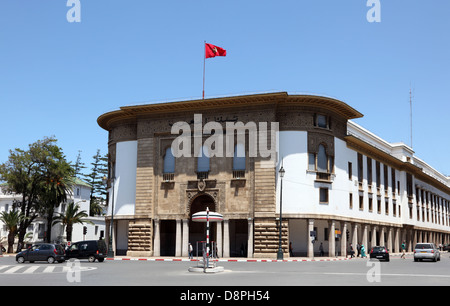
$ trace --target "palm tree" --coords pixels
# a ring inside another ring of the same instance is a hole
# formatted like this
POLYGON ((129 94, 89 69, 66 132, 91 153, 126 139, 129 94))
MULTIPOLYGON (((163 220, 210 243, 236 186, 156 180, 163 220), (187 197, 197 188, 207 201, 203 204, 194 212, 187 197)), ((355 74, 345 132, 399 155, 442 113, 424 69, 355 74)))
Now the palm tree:
POLYGON ((92 224, 94 223, 84 218, 89 216, 85 211, 79 211, 80 206, 71 201, 67 207, 65 213, 59 213, 54 219, 52 225, 54 225, 60 222, 66 227, 66 241, 72 241, 72 235, 73 225, 77 223, 83 224, 85 223, 92 224))
POLYGON ((21 213, 17 210, 18 211, 14 211, 6 212, 4 211, 0 213, 0 220, 4 223, 6 227, 9 232, 8 237, 8 248, 7 252, 9 253, 13 253, 13 247, 15 235, 18 233, 18 225, 24 218, 24 216, 20 214, 21 213))

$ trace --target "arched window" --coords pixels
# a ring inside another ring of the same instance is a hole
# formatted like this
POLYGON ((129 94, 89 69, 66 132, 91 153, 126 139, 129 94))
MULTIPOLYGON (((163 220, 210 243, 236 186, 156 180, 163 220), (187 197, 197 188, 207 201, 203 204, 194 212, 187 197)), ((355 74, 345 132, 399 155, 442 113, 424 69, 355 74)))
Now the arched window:
POLYGON ((197 172, 209 172, 210 170, 210 164, 209 151, 207 146, 202 146, 202 150, 197 159, 197 172))
POLYGON ((166 149, 164 159, 163 173, 174 173, 175 171, 175 158, 173 154, 172 153, 171 147, 170 147, 166 149))
POLYGON ((328 160, 325 148, 323 145, 319 145, 318 155, 317 160, 317 171, 325 173, 328 172, 328 160))
POLYGON ((246 164, 245 149, 244 144, 238 143, 235 147, 233 161, 233 170, 245 170, 246 168, 246 164))

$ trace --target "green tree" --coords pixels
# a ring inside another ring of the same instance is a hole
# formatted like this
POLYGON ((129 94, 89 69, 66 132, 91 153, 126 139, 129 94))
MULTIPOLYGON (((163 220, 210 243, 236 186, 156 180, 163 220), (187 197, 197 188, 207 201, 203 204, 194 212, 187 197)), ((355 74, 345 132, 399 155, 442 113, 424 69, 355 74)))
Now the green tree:
POLYGON ((107 155, 102 156, 99 148, 93 158, 91 173, 84 175, 86 181, 92 186, 90 196, 90 211, 91 215, 100 214, 101 210, 102 210, 99 204, 102 198, 106 198, 106 187, 104 186, 102 181, 104 176, 106 176, 108 172, 108 168, 107 164, 108 160, 107 155))
POLYGON ((63 202, 67 201, 68 196, 72 195, 72 191, 74 184, 73 177, 74 171, 70 164, 65 161, 65 159, 60 159, 49 167, 45 183, 41 189, 41 193, 39 197, 41 203, 40 210, 41 215, 46 217, 47 221, 47 228, 45 241, 50 242, 51 238, 51 229, 53 225, 53 220, 55 208, 59 206, 63 202))
POLYGON ((23 218, 20 222, 17 230, 19 243, 17 249, 19 252, 22 247, 27 228, 42 211, 42 207, 45 203, 44 191, 48 186, 49 173, 53 173, 55 165, 64 159, 61 149, 56 144, 57 140, 53 137, 42 139, 32 143, 26 151, 18 148, 10 151, 10 155, 7 162, 0 164, 0 180, 6 182, 7 186, 7 191, 16 193, 21 195, 21 199, 15 202, 14 207, 18 209, 23 218))
POLYGON ((8 236, 8 247, 7 252, 9 253, 13 253, 13 246, 15 237, 17 233, 18 227, 23 218, 23 214, 22 216, 18 211, 10 210, 12 211, 6 212, 4 211, 0 213, 0 221, 2 221, 5 225, 9 233, 8 236))
POLYGON ((83 223, 93 224, 90 220, 85 219, 88 215, 85 210, 79 212, 80 206, 74 203, 74 202, 70 202, 67 207, 65 213, 60 213, 55 217, 53 221, 53 225, 58 223, 62 223, 66 228, 66 241, 72 241, 72 235, 73 225, 78 223, 85 224, 83 223))

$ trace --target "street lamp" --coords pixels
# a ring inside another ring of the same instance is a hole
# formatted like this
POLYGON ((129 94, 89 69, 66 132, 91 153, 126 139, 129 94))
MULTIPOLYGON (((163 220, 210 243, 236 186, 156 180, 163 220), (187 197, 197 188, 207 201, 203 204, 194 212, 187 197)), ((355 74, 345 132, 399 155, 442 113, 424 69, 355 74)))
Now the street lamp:
MULTIPOLYGON (((112 201, 111 212, 110 231, 108 244, 108 248, 107 257, 110 258, 114 258, 114 253, 112 240, 113 238, 113 227, 114 217, 113 219, 114 213, 114 178, 110 179, 110 180, 112 183, 112 201)), ((106 176, 104 176, 102 180, 103 184, 106 186, 107 186, 108 180, 106 176)))
POLYGON ((285 172, 285 171, 282 165, 281 168, 279 170, 279 174, 281 179, 280 194, 280 219, 279 217, 280 222, 279 229, 279 248, 277 254, 277 260, 283 260, 282 240, 282 201, 283 183, 283 179, 285 172))

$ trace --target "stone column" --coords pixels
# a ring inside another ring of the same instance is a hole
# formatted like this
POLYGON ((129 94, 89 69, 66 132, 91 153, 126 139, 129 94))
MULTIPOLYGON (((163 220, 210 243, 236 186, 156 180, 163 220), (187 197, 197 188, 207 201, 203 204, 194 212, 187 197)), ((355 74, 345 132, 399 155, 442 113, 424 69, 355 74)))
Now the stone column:
POLYGON ((347 257, 347 248, 348 250, 347 243, 347 233, 348 223, 346 222, 341 222, 342 226, 341 235, 341 256, 347 257))
POLYGON ((357 249, 356 249, 358 242, 359 244, 358 233, 358 224, 354 223, 353 226, 352 243, 355 253, 355 257, 357 253, 357 249))
POLYGON ((313 231, 314 231, 314 219, 308 219, 307 221, 308 227, 306 235, 307 235, 306 242, 307 240, 307 257, 309 258, 313 258, 314 256, 314 246, 312 242, 311 241, 310 232, 313 231))
POLYGON ((366 247, 367 251, 368 252, 369 252, 371 247, 373 247, 377 245, 376 240, 377 228, 376 226, 372 226, 371 244, 369 249, 369 247, 366 247))
POLYGON ((180 257, 181 255, 182 242, 181 223, 181 219, 176 219, 176 234, 175 251, 175 255, 176 257, 180 257))
POLYGON ((396 228, 395 230, 394 247, 393 249, 394 253, 399 253, 400 239, 400 228, 396 228))
POLYGON ((248 218, 248 234, 247 253, 247 257, 249 258, 253 258, 253 220, 252 218, 248 218))
POLYGON ((384 226, 381 227, 380 236, 380 245, 382 246, 386 246, 385 235, 386 230, 384 226))
POLYGON ((226 258, 230 257, 230 250, 229 231, 229 221, 228 219, 224 219, 223 224, 223 232, 224 230, 223 237, 223 257, 226 258))
POLYGON ((217 243, 218 254, 219 258, 223 257, 223 242, 222 225, 222 221, 218 221, 216 226, 217 239, 216 243, 217 243))
POLYGON ((389 252, 391 252, 394 250, 392 249, 393 243, 393 238, 392 240, 393 233, 393 229, 394 228, 390 227, 388 229, 388 236, 387 247, 389 252))
POLYGON ((158 219, 154 219, 154 246, 153 244, 154 250, 154 256, 160 256, 160 220, 158 219))
POLYGON ((364 246, 366 250, 366 255, 368 251, 367 248, 368 250, 368 225, 364 224, 366 225, 362 225, 363 228, 363 232, 362 243, 364 246))
POLYGON ((182 222, 183 222, 182 237, 182 256, 184 257, 188 257, 189 255, 188 245, 189 241, 189 219, 183 219, 182 222))
POLYGON ((335 220, 331 220, 328 224, 329 224, 329 232, 328 243, 329 241, 328 250, 328 256, 330 257, 334 257, 335 255, 335 220))

